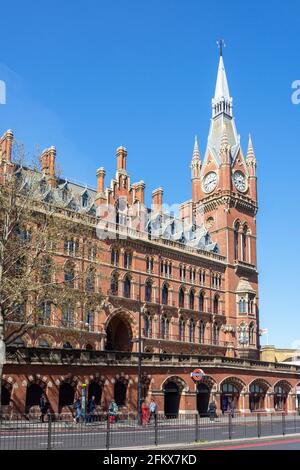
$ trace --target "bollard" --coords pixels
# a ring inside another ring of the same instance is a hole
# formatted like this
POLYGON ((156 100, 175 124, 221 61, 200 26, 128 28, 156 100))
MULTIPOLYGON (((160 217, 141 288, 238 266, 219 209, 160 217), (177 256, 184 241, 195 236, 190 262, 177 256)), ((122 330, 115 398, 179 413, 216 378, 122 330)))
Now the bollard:
POLYGON ((228 423, 228 430, 229 438, 231 441, 232 437, 232 416, 231 411, 228 415, 229 420, 228 423))
POLYGON ((259 414, 257 414, 257 434, 260 439, 261 436, 261 415, 259 414))
POLYGON ((199 415, 200 414, 196 413, 195 418, 195 441, 197 442, 199 439, 199 415))
POLYGON ((107 420, 106 437, 106 449, 109 450, 110 444, 110 421, 109 417, 110 418, 109 414, 107 414, 107 420))
POLYGON ((285 414, 283 411, 282 416, 282 433, 284 436, 286 432, 285 419, 285 414))
POLYGON ((51 450, 51 442, 52 426, 52 417, 50 412, 48 415, 48 431, 47 446, 47 450, 51 450))

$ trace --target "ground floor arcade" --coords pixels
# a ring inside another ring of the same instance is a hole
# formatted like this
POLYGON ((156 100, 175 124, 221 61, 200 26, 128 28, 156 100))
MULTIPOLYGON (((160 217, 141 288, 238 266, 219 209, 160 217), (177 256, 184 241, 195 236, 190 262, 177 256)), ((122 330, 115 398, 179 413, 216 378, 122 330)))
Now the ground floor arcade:
MULTIPOLYGON (((279 411, 294 412, 300 404, 297 398, 300 382, 300 372, 293 369, 277 371, 270 366, 264 369, 257 360, 256 368, 246 363, 242 367, 235 364, 233 360, 226 359, 226 365, 214 365, 212 360, 203 360, 200 366, 206 374, 198 384, 189 376, 195 367, 191 359, 189 365, 174 365, 175 357, 157 357, 157 364, 142 363, 142 396, 146 401, 154 398, 158 405, 158 411, 169 416, 175 416, 179 413, 194 413, 196 409, 200 415, 206 415, 209 402, 215 401, 219 413, 225 413, 234 408, 235 412, 248 413, 255 411, 275 412, 279 411)), ((58 365, 32 364, 5 364, 1 395, 2 409, 8 413, 27 413, 38 412, 40 396, 43 392, 49 401, 51 410, 55 413, 71 413, 75 397, 81 395, 84 386, 88 397, 95 396, 98 412, 106 411, 112 398, 116 400, 120 410, 127 412, 136 411, 138 383, 137 368, 126 356, 123 363, 104 365, 87 365, 63 364, 58 365)), ((189 358, 194 360, 199 368, 197 358, 189 358)))

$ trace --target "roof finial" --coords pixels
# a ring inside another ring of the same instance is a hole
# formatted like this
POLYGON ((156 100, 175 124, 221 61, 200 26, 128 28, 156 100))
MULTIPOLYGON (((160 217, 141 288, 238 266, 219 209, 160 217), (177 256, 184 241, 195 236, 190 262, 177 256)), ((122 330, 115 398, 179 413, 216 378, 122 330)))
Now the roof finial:
POLYGON ((197 135, 195 135, 195 140, 193 154, 193 160, 200 160, 200 154, 198 146, 198 142, 197 135))
POLYGON ((217 46, 219 47, 220 51, 220 57, 224 56, 223 55, 223 47, 226 47, 225 41, 223 39, 219 39, 218 41, 217 39, 217 46))

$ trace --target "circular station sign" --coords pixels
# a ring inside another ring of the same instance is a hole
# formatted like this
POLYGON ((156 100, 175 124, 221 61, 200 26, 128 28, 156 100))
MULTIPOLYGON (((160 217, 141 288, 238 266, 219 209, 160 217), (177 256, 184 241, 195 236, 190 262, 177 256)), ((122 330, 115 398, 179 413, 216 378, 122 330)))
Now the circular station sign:
POLYGON ((191 378, 195 381, 201 381, 205 374, 203 370, 199 368, 198 368, 194 370, 190 373, 191 378))

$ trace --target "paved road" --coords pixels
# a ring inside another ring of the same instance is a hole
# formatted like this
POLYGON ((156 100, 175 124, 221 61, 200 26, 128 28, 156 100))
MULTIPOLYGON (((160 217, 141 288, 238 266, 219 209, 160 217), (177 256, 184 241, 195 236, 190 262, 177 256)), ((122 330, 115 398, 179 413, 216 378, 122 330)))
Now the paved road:
MULTIPOLYGON (((261 436, 282 435, 284 430, 285 434, 300 433, 300 417, 286 417, 284 421, 278 416, 271 420, 262 417, 260 425, 252 418, 234 418, 230 429, 228 417, 222 417, 211 423, 208 419, 199 419, 199 424, 197 432, 195 419, 166 420, 158 423, 157 436, 157 443, 160 445, 176 443, 185 443, 215 441, 227 441, 230 435, 232 439, 257 437, 259 431, 261 436)), ((72 422, 54 422, 52 426, 50 440, 52 449, 105 449, 107 440, 106 423, 76 424, 72 422)), ((48 445, 48 424, 21 422, 23 423, 2 423, 0 429, 0 449, 46 449, 48 445)), ((155 444, 155 431, 154 424, 145 427, 138 426, 136 422, 128 422, 124 421, 112 425, 109 438, 111 448, 134 448, 155 444)))
POLYGON ((287 438, 259 441, 261 442, 236 443, 228 444, 220 446, 220 444, 209 447, 205 447, 206 450, 215 450, 213 451, 220 450, 230 451, 239 450, 300 450, 300 438, 295 438, 287 437, 287 438))

